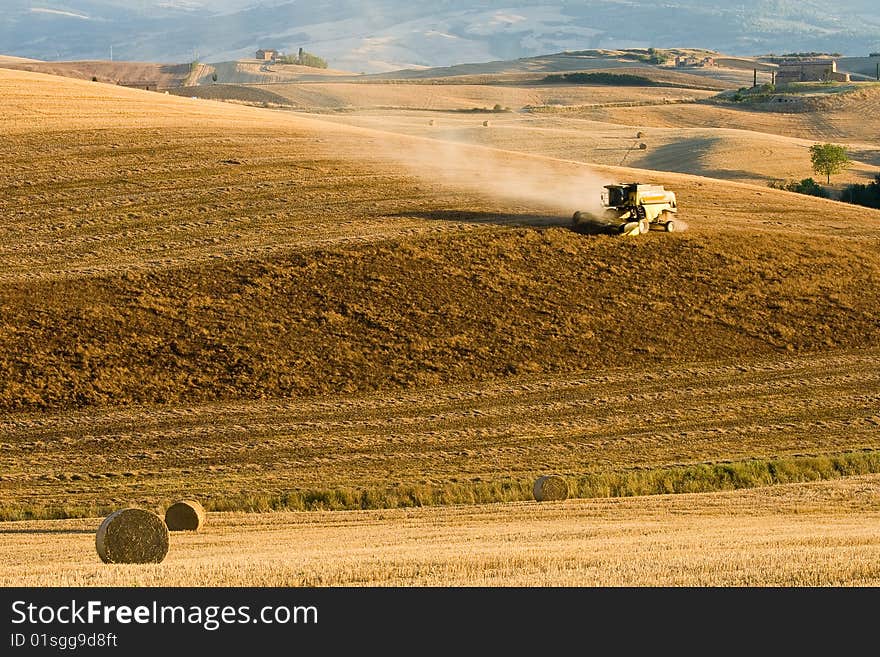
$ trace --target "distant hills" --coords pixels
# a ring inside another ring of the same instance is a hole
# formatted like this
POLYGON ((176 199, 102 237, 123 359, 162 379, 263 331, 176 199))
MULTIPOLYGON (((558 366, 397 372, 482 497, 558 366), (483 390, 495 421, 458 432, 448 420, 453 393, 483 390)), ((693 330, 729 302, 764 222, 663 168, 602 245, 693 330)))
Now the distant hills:
POLYGON ((683 0, 581 0, 576 2, 427 0, 322 1, 260 0, 5 0, 0 7, 0 54, 48 60, 110 59, 165 62, 220 61, 251 57, 257 48, 274 48, 294 52, 300 46, 323 57, 334 68, 364 73, 524 57, 543 53, 594 48, 661 47, 696 47, 743 55, 811 51, 837 52, 858 57, 880 50, 880 21, 875 0, 840 0, 832 4, 810 0, 748 0, 723 4, 683 0))

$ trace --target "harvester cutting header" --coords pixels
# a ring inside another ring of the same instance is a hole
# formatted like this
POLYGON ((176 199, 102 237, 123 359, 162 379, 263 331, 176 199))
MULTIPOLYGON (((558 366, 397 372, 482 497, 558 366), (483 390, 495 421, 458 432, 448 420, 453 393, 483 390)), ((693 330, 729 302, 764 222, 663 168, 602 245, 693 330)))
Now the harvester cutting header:
POLYGON ((574 226, 598 223, 602 226, 607 226, 611 232, 624 235, 635 235, 647 233, 653 225, 661 225, 667 233, 676 230, 673 217, 677 210, 676 196, 674 192, 665 190, 663 186, 637 183, 605 185, 601 198, 605 216, 597 217, 577 210, 573 216, 574 226))

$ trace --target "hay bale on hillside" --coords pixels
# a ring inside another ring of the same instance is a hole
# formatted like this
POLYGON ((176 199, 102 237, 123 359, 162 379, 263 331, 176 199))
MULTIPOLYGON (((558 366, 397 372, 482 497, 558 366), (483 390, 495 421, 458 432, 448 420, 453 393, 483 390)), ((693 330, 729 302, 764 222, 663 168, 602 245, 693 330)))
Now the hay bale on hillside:
POLYGON ((204 525, 206 518, 206 513, 200 502, 193 500, 180 500, 171 505, 166 511, 165 516, 165 522, 169 530, 174 531, 197 531, 204 525))
POLYGON ((638 131, 636 137, 638 139, 640 139, 645 136, 645 133, 641 131, 638 131))
POLYGON ((558 501, 567 499, 569 491, 567 481, 563 478, 556 475, 546 475, 538 478, 535 482, 533 489, 534 498, 538 501, 558 501))
POLYGON ((482 124, 485 127, 489 127, 490 125, 490 121, 488 120, 484 120, 482 124))
POLYGON ((150 511, 134 508, 125 508, 112 513, 103 520, 96 533, 96 548, 99 556, 104 563, 124 563, 128 564, 157 563, 161 562, 167 554, 169 546, 169 532, 162 518, 150 511))
POLYGON ((435 126, 436 124, 436 123, 435 119, 431 119, 428 121, 428 125, 431 126, 435 126))

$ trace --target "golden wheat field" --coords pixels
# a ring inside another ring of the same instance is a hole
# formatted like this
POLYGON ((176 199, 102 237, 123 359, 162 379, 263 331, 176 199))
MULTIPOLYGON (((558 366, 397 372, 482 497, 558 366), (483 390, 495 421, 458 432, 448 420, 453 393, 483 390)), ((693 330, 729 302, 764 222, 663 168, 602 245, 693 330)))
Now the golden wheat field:
POLYGON ((9 523, 2 526, 4 549, 0 563, 0 585, 59 586, 741 586, 875 586, 880 585, 880 477, 874 475, 831 482, 790 485, 724 493, 646 497, 612 500, 515 503, 401 510, 250 514, 211 514, 204 531, 173 533, 168 558, 159 565, 104 565, 94 553, 94 532, 99 519, 9 523))
POLYGON ((0 69, 0 518, 0 551, 0 583, 7 585, 388 585, 838 585, 878 583, 877 453, 880 448, 880 211, 767 188, 771 179, 807 177, 813 138, 846 143, 855 161, 834 183, 866 182, 880 170, 878 131, 864 118, 870 93, 826 111, 791 114, 738 110, 696 102, 711 92, 662 88, 675 102, 644 105, 649 91, 491 82, 395 84, 336 82, 260 85, 283 98, 314 105, 310 113, 155 93, 25 71, 0 69), (158 510, 179 497, 199 498, 211 512, 204 534, 175 536, 164 564, 140 568, 99 566, 94 550, 95 516, 130 503, 158 510), (680 231, 625 238, 574 231, 569 221, 574 210, 597 210, 601 185, 635 179, 663 184, 678 193, 680 231), (533 478, 550 471, 567 476, 579 498, 546 506, 527 501, 533 478), (481 113, 461 111, 495 103, 546 105, 549 111, 481 113), (649 490, 631 484, 648 478, 656 491, 686 494, 609 499, 649 490), (693 492, 776 483, 747 491, 693 492))

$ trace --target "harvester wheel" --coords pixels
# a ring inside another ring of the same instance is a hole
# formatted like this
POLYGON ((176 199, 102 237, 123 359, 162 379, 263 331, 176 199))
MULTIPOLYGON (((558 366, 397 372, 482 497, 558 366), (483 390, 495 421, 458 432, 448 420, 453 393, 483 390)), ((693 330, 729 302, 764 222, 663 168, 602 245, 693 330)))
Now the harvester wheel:
POLYGON ((675 230, 675 224, 673 220, 670 220, 665 223, 665 231, 668 232, 674 232, 675 230))
POLYGON ((574 225, 578 225, 581 223, 583 216, 581 212, 582 211, 575 211, 573 215, 572 220, 574 225))
POLYGON ((648 219, 641 219, 639 222, 639 230, 640 234, 644 234, 649 232, 650 228, 650 223, 648 219))

